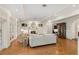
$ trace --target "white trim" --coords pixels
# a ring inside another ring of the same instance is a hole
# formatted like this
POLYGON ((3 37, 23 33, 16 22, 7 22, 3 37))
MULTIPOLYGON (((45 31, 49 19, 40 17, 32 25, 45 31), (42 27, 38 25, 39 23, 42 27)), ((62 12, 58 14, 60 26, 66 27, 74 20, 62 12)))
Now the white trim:
MULTIPOLYGON (((74 16, 79 14, 79 9, 77 10, 72 13, 71 13, 68 15, 62 17, 58 17, 55 19, 53 20, 55 21, 59 20, 70 17, 74 16)), ((61 16, 62 16, 62 15, 61 14, 61 16)))

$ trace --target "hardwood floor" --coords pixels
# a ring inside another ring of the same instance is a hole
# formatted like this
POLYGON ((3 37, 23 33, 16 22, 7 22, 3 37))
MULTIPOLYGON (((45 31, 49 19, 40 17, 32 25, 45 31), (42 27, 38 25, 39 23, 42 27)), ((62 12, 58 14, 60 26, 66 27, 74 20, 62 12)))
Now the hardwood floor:
POLYGON ((21 44, 16 40, 12 43, 10 47, 2 50, 1 52, 0 50, 0 55, 77 55, 77 41, 76 40, 72 40, 62 39, 58 38, 60 39, 57 39, 57 42, 58 43, 49 45, 37 47, 34 48, 26 47, 25 48, 21 46, 21 44))

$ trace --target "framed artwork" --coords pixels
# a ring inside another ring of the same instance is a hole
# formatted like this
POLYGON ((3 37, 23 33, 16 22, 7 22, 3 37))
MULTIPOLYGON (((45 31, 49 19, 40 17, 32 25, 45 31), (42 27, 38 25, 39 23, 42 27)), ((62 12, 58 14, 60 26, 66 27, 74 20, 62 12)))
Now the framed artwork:
POLYGON ((40 24, 37 26, 42 27, 43 27, 43 24, 40 24))
POLYGON ((27 27, 27 24, 23 23, 20 25, 23 27, 27 27))

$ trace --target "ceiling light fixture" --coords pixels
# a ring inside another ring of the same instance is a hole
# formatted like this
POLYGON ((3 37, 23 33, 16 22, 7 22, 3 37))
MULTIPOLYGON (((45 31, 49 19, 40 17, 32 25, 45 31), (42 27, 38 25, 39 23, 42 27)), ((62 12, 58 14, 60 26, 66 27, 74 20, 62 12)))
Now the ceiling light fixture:
POLYGON ((45 7, 48 5, 44 4, 41 6, 45 7))

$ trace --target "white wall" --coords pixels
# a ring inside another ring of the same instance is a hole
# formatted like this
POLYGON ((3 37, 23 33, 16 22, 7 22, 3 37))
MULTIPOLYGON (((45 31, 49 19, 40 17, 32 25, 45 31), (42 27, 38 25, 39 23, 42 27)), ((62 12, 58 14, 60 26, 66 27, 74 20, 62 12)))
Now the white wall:
POLYGON ((10 43, 10 28, 9 30, 10 27, 9 18, 3 19, 5 18, 0 18, 1 22, 2 21, 0 25, 2 25, 1 29, 2 27, 2 32, 1 37, 2 37, 0 41, 1 41, 1 43, 0 46, 1 44, 0 49, 1 49, 9 47, 10 43), (5 21, 4 22, 4 20, 5 20, 5 21))
POLYGON ((14 17, 10 17, 10 39, 13 40, 17 38, 17 19, 14 17))
POLYGON ((10 13, 5 9, 4 8, 0 8, 0 17, 1 19, 0 20, 2 20, 3 22, 2 25, 2 42, 1 40, 2 44, 1 47, 2 45, 1 49, 9 47, 10 43, 10 20, 9 16, 10 18, 10 13), (4 21, 3 20, 6 20, 4 21))
POLYGON ((67 33, 66 31, 67 35, 66 33, 68 39, 72 39, 77 38, 77 23, 79 23, 79 14, 77 17, 76 15, 73 19, 73 17, 70 19, 67 20, 71 20, 66 22, 67 24, 67 33))
POLYGON ((56 23, 60 23, 65 22, 66 24, 66 38, 68 39, 72 39, 77 38, 77 29, 76 31, 77 26, 77 22, 79 22, 78 19, 79 19, 79 15, 77 15, 67 18, 57 21, 53 22, 56 23))
MULTIPOLYGON (((52 23, 48 21, 36 21, 37 22, 37 27, 35 26, 38 29, 35 29, 37 32, 39 31, 39 32, 46 33, 46 34, 52 34, 52 23), (43 27, 39 27, 38 24, 43 24, 43 27), (41 30, 41 29, 43 29, 41 30)), ((25 27, 25 29, 29 29, 29 27, 28 26, 31 24, 29 22, 32 22, 32 21, 27 21, 28 20, 18 21, 18 36, 21 33, 21 28, 23 28, 23 27, 21 27, 21 25, 22 23, 26 23, 28 25, 27 27, 25 27)), ((30 30, 33 30, 33 28, 30 28, 30 30)), ((34 21, 33 21, 34 22, 34 21)))
POLYGON ((79 38, 78 34, 79 30, 79 20, 78 18, 76 25, 77 23, 77 33, 76 33, 78 41, 78 46, 77 44, 78 50, 78 56, 79 54, 79 38))
POLYGON ((8 17, 6 20, 8 21, 4 22, 2 29, 3 28, 2 32, 3 30, 3 40, 2 38, 3 42, 3 48, 7 48, 10 44, 10 25, 8 17))
POLYGON ((76 22, 71 20, 71 21, 66 22, 66 36, 68 39, 72 39, 76 38, 76 32, 75 28, 77 27, 75 27, 76 23, 75 25, 76 22))
MULTIPOLYGON (((77 44, 78 50, 78 56, 79 54, 79 36, 78 39, 78 46, 77 44)), ((76 24, 78 24, 77 27, 77 32, 79 32, 79 22, 76 24)), ((77 34, 78 36, 78 33, 77 34)))

